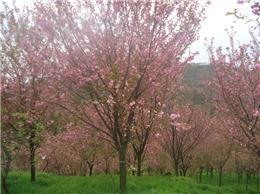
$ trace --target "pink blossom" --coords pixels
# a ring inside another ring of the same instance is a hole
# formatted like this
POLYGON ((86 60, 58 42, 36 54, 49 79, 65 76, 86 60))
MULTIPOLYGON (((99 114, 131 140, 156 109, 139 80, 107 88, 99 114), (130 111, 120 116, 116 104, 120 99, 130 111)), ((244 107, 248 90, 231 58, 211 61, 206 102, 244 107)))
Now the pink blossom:
POLYGON ((170 116, 171 119, 174 120, 175 120, 180 117, 180 114, 176 113, 178 114, 172 113, 170 116))
POLYGON ((131 108, 133 106, 135 105, 135 102, 133 101, 129 104, 131 108))
POLYGON ((245 3, 245 0, 237 0, 238 5, 239 4, 241 4, 245 3))
POLYGON ((162 117, 164 114, 163 110, 162 112, 161 110, 158 114, 158 117, 161 118, 162 118, 162 117))
POLYGON ((107 102, 110 106, 111 105, 115 103, 112 96, 110 95, 108 98, 107 102))
POLYGON ((256 70, 260 70, 260 63, 257 63, 255 66, 256 70))
POLYGON ((256 110, 253 115, 255 117, 256 117, 260 116, 260 111, 256 110))
POLYGON ((28 124, 32 124, 33 122, 30 118, 27 122, 28 124))

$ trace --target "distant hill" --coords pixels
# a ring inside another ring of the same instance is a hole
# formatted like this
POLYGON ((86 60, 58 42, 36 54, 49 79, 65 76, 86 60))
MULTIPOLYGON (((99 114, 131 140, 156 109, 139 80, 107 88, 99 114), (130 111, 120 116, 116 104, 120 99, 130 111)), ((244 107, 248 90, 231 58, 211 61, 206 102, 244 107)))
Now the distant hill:
POLYGON ((184 72, 184 76, 183 81, 184 83, 192 86, 193 85, 200 85, 202 81, 203 81, 207 80, 213 76, 213 71, 211 66, 209 65, 200 65, 194 64, 196 65, 190 64, 188 65, 187 65, 184 72))
POLYGON ((196 104, 203 104, 207 102, 211 103, 212 101, 212 90, 208 87, 207 83, 214 75, 213 69, 210 65, 202 64, 203 65, 197 64, 190 64, 185 67, 185 69, 183 79, 183 84, 189 88, 185 91, 184 96, 185 100, 192 102, 196 104))

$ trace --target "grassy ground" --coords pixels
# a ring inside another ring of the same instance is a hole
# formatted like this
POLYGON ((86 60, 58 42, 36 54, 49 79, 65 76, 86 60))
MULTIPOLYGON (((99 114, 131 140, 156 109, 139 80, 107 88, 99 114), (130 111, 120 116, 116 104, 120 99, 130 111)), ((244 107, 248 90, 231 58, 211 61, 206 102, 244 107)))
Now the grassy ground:
MULTIPOLYGON (((9 177, 8 183, 11 194, 114 194, 118 193, 118 176, 114 175, 95 175, 91 177, 69 176, 60 176, 52 174, 38 173, 37 176, 37 181, 34 183, 30 183, 29 172, 12 172, 9 177)), ((228 175, 226 175, 223 182, 224 186, 220 188, 216 186, 217 182, 217 176, 211 180, 205 176, 203 178, 203 184, 198 184, 195 178, 190 178, 167 176, 152 176, 140 177, 128 176, 128 194, 257 194, 256 189, 256 183, 252 180, 246 192, 243 184, 238 185, 235 180, 235 177, 232 178, 228 175)))

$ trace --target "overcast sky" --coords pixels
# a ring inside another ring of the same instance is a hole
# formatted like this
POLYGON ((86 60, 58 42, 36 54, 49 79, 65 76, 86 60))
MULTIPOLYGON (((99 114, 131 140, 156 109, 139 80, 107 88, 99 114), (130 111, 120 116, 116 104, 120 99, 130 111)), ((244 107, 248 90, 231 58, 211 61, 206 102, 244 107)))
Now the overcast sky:
POLYGON ((234 30, 237 32, 235 38, 237 42, 244 43, 249 41, 250 37, 248 32, 250 24, 244 21, 240 20, 239 21, 233 16, 226 16, 226 13, 233 11, 236 7, 241 13, 252 16, 250 7, 245 4, 241 5, 237 4, 237 0, 211 0, 211 3, 208 8, 206 14, 207 19, 203 23, 200 32, 200 36, 199 40, 193 43, 192 47, 192 51, 198 51, 200 54, 193 60, 196 62, 208 62, 208 56, 204 45, 205 41, 205 38, 211 39, 211 37, 214 37, 215 46, 223 46, 224 49, 228 45, 229 41, 226 29, 230 29, 231 26, 234 26, 234 30))
MULTIPOLYGON (((237 40, 242 43, 249 41, 250 37, 248 33, 248 29, 249 25, 242 21, 235 20, 234 16, 226 16, 226 13, 232 11, 237 8, 242 12, 248 15, 252 15, 249 7, 242 5, 237 4, 237 0, 211 0, 211 3, 206 11, 206 15, 207 19, 202 23, 200 33, 200 37, 198 41, 194 42, 191 48, 192 52, 198 51, 199 53, 194 60, 194 62, 198 62, 207 63, 208 61, 208 56, 206 51, 206 47, 204 46, 205 40, 203 39, 214 37, 215 41, 215 45, 218 46, 222 45, 224 47, 228 46, 228 37, 227 32, 224 30, 231 27, 229 26, 234 26, 234 30, 237 32, 236 37, 237 40)), ((33 0, 16 0, 18 6, 28 5, 32 5, 33 0)), ((13 0, 5 0, 12 4, 13 0)))

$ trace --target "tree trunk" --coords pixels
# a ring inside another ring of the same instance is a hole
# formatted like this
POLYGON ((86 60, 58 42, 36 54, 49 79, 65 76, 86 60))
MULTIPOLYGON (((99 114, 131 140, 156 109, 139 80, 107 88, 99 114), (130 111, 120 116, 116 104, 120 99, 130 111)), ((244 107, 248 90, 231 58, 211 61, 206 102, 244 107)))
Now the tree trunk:
POLYGON ((237 183, 240 184, 241 173, 239 172, 237 172, 237 183))
POLYGON ((93 167, 94 167, 93 163, 88 163, 89 171, 89 176, 92 176, 93 172, 93 167))
POLYGON ((48 167, 48 160, 45 160, 46 163, 42 170, 44 173, 48 167))
POLYGON ((109 165, 107 161, 105 163, 105 174, 107 175, 109 171, 109 165))
POLYGON ((108 172, 108 168, 105 169, 105 173, 107 176, 108 172))
POLYGON ((180 176, 183 176, 182 172, 184 171, 180 170, 179 173, 180 176))
POLYGON ((1 187, 2 193, 9 194, 10 194, 6 181, 6 177, 2 176, 1 177, 1 187))
POLYGON ((127 191, 127 177, 126 160, 126 147, 127 149, 126 145, 122 145, 119 151, 119 165, 120 181, 120 190, 123 194, 124 193, 127 191))
POLYGON ((163 169, 160 169, 160 175, 163 175, 164 173, 163 169))
POLYGON ((256 179, 257 177, 257 193, 259 193, 259 181, 260 183, 259 177, 259 173, 257 173, 256 177, 257 175, 256 179))
POLYGON ((212 180, 213 176, 213 170, 215 169, 211 168, 210 171, 210 177, 212 180))
POLYGON ((249 176, 250 175, 248 171, 246 174, 246 192, 248 190, 249 176))
POLYGON ((175 161, 175 176, 179 176, 179 166, 178 162, 175 161))
POLYGON ((183 169, 183 176, 186 176, 187 174, 187 172, 189 168, 187 167, 183 169))
POLYGON ((34 182, 36 179, 36 173, 35 158, 35 149, 36 151, 35 147, 35 143, 34 142, 30 142, 30 157, 31 173, 31 182, 34 182))
POLYGON ((141 170, 142 159, 141 154, 138 154, 137 157, 137 176, 141 176, 142 173, 141 170))
POLYGON ((223 186, 222 185, 222 179, 223 169, 221 167, 219 170, 219 187, 223 186))
POLYGON ((2 159, 1 157, 1 190, 3 194, 3 190, 5 194, 10 194, 7 183, 6 181, 7 181, 8 174, 10 169, 10 165, 12 160, 11 153, 11 151, 7 149, 5 145, 2 144, 1 151, 2 151, 1 153, 3 157, 2 159))
POLYGON ((199 183, 203 182, 202 181, 202 179, 203 167, 200 167, 199 178, 199 183))

